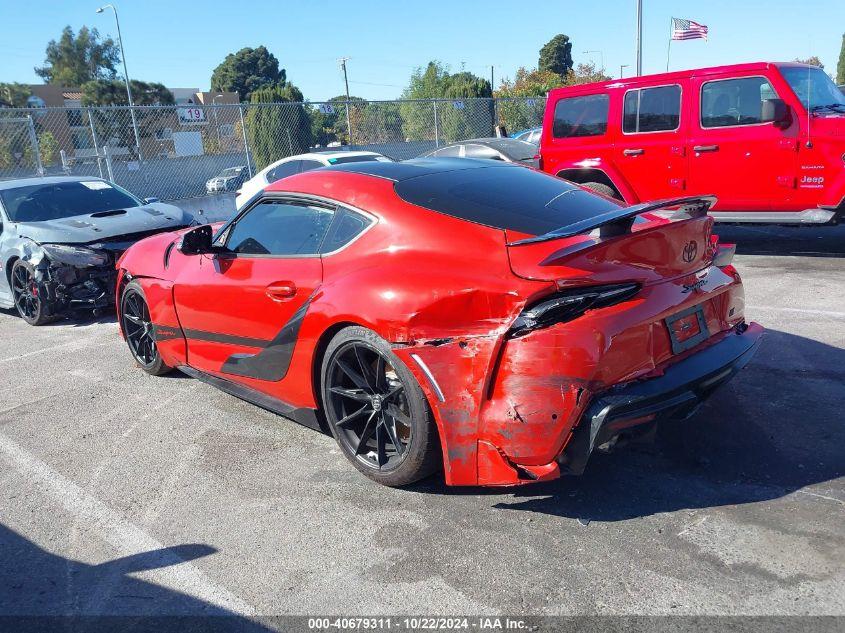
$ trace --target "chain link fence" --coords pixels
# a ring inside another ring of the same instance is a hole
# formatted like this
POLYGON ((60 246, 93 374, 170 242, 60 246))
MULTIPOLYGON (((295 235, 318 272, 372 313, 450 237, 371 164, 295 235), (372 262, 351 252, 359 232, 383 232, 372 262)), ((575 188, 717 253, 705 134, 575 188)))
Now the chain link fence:
POLYGON ((503 125, 510 133, 542 124, 545 97, 501 99, 456 99, 298 103, 189 105, 169 106, 0 109, 0 180, 38 175, 83 175, 107 178, 139 196, 175 200, 206 195, 214 189, 208 182, 225 170, 247 179, 269 164, 287 156, 324 149, 371 150, 399 161, 412 158, 455 140, 494 135, 495 125, 503 125))

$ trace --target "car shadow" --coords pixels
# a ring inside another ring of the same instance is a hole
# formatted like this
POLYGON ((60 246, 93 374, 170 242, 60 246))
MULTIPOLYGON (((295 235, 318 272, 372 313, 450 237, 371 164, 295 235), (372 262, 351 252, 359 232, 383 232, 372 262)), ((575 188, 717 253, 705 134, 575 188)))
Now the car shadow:
POLYGON ((720 241, 737 245, 737 254, 744 255, 794 256, 815 257, 845 257, 845 225, 812 227, 764 226, 716 224, 713 232, 719 235, 720 241))
POLYGON ((217 549, 205 544, 185 544, 141 553, 96 564, 88 564, 49 552, 5 525, 0 524, 0 604, 4 605, 0 617, 0 630, 68 631, 73 630, 98 631, 244 631, 258 633, 272 630, 256 622, 224 608, 194 597, 133 576, 141 572, 178 565, 215 553, 217 549))
POLYGON ((845 427, 842 423, 841 403, 845 400, 845 350, 784 332, 769 330, 755 358, 736 378, 714 394, 698 413, 649 445, 629 445, 611 454, 593 453, 584 475, 514 488, 447 488, 439 478, 429 478, 410 489, 425 494, 509 496, 493 503, 494 508, 540 513, 588 521, 620 521, 673 511, 758 502, 782 497, 809 486, 830 481, 845 475, 845 427))

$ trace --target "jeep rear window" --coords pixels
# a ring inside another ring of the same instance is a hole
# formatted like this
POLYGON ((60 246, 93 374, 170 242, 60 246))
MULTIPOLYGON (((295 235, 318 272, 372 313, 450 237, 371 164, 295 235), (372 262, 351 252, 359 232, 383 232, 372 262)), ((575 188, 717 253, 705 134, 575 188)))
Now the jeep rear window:
POLYGON ((11 222, 39 222, 120 209, 125 209, 140 206, 144 204, 127 192, 103 181, 93 180, 78 182, 43 183, 0 190, 0 199, 11 222))
POLYGON ((608 118, 609 98, 607 94, 592 95, 564 98, 557 102, 554 112, 553 135, 556 138, 582 137, 603 135, 606 131, 608 118))
POLYGON ((579 187, 562 179, 518 165, 492 163, 482 168, 463 169, 437 172, 406 179, 395 183, 395 191, 404 201, 447 215, 498 229, 511 230, 533 235, 541 235, 590 218, 598 214, 619 208, 618 204, 594 194, 586 192, 579 187))

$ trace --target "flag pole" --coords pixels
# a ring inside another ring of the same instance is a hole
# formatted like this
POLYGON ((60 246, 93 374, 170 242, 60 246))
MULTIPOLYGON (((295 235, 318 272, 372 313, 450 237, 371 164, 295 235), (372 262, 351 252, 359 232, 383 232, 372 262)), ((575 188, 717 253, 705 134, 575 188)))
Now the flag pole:
POLYGON ((671 46, 673 30, 674 22, 674 18, 670 16, 670 35, 667 48, 667 52, 666 71, 667 73, 669 70, 669 65, 671 46))

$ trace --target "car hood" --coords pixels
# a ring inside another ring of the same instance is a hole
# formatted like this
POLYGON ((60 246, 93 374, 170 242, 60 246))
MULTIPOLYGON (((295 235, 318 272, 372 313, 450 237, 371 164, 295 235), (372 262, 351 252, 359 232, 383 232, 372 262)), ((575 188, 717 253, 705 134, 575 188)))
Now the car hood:
POLYGON ((80 215, 50 221, 17 223, 17 231, 20 236, 28 238, 38 243, 69 243, 84 244, 134 234, 155 231, 162 231, 187 225, 191 220, 182 210, 175 206, 161 203, 153 203, 142 206, 124 209, 103 213, 80 215))

